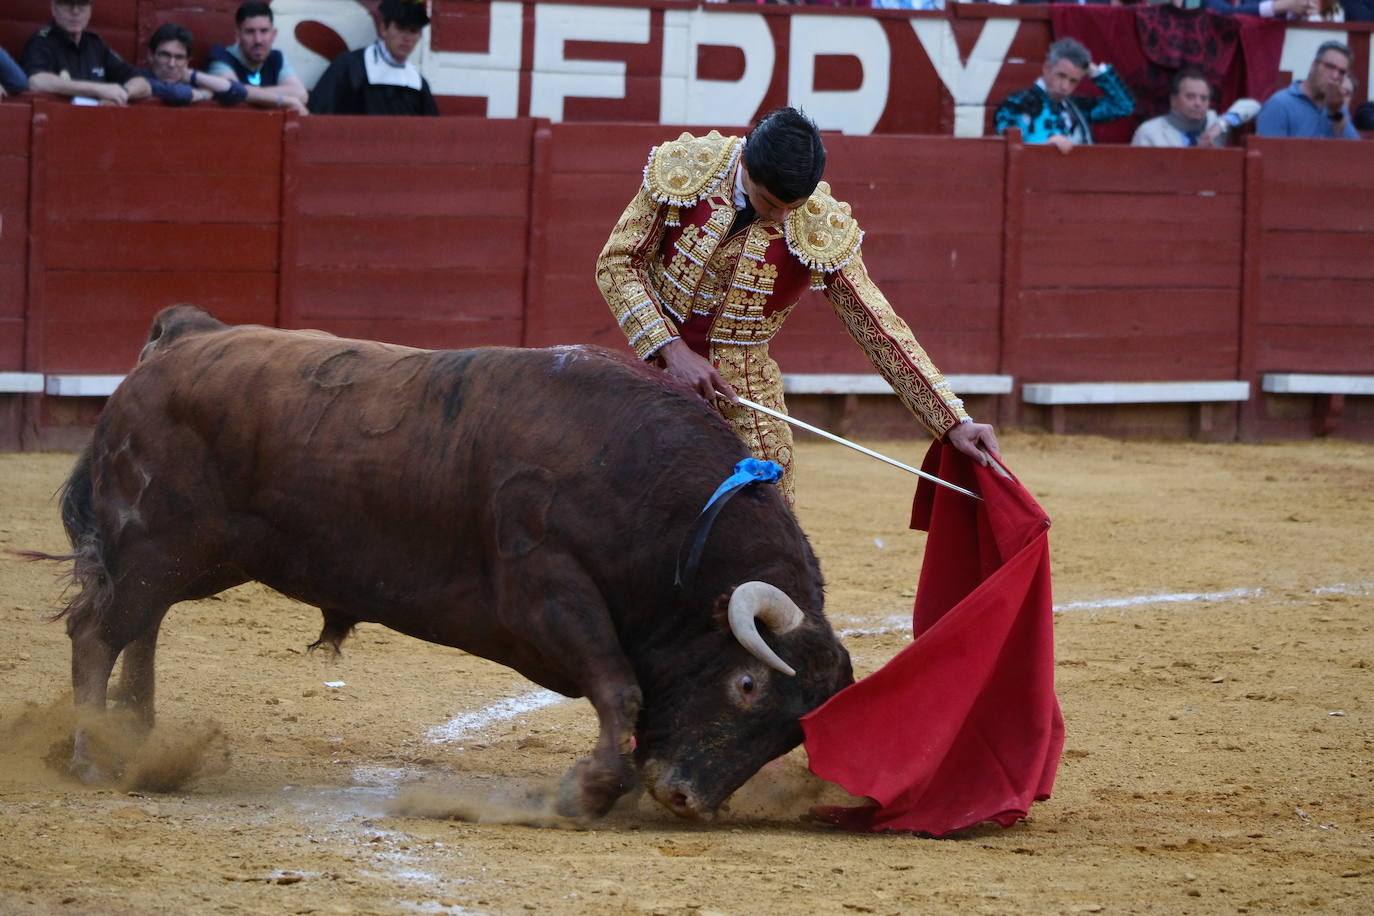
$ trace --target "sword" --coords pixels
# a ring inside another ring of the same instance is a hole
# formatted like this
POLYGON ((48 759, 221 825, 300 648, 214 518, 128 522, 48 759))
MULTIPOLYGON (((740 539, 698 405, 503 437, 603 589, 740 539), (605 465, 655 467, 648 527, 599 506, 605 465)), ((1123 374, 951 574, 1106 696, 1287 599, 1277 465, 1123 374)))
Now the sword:
MULTIPOLYGON (((741 397, 737 397, 737 402, 751 408, 823 437, 940 485, 981 501, 982 497, 976 493, 872 450, 839 436, 805 422, 741 397)), ((720 397, 727 397, 718 392, 720 397)))

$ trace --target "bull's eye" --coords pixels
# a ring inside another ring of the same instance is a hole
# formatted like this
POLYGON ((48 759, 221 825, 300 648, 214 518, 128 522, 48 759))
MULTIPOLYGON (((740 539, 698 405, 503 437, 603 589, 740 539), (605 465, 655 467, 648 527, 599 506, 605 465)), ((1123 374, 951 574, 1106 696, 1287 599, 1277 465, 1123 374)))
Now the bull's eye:
POLYGON ((753 678, 747 674, 742 676, 740 683, 740 688, 743 693, 747 695, 752 693, 755 688, 755 684, 753 678))

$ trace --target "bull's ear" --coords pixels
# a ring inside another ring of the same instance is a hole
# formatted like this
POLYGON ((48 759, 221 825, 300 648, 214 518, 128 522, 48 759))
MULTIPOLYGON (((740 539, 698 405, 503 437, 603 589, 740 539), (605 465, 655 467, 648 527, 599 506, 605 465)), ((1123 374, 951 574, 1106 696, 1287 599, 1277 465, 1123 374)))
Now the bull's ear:
POLYGON ((716 627, 726 633, 732 632, 729 621, 729 603, 734 592, 733 588, 716 598, 712 610, 712 619, 716 627))

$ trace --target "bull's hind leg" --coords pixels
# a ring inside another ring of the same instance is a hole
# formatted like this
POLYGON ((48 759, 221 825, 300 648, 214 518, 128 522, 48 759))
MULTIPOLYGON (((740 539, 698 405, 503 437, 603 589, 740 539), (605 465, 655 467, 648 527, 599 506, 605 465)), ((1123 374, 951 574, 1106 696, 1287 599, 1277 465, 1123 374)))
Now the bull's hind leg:
POLYGON ((129 710, 133 715, 138 726, 145 732, 150 731, 154 725, 155 711, 155 656, 160 623, 160 618, 149 629, 126 645, 121 654, 122 663, 120 679, 111 697, 119 707, 129 710))
POLYGON ((116 659, 123 653, 124 665, 120 681, 114 692, 116 702, 132 711, 138 727, 145 732, 152 727, 154 716, 154 660, 159 623, 167 608, 166 603, 140 612, 121 602, 115 588, 106 607, 86 613, 74 612, 69 621, 69 634, 72 644, 72 673, 73 697, 77 718, 70 771, 86 783, 106 782, 117 776, 118 763, 102 753, 93 734, 103 721, 109 694, 109 682, 116 659), (141 632, 131 633, 141 623, 141 632))

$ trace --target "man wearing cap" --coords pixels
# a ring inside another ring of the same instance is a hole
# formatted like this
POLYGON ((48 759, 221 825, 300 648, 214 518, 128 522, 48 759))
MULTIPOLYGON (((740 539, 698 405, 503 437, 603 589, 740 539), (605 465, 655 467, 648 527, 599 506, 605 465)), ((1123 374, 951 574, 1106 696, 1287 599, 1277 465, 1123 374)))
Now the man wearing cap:
POLYGON ((151 91, 146 81, 96 34, 87 30, 92 14, 92 0, 52 0, 53 21, 32 36, 25 47, 23 62, 30 90, 95 100, 102 104, 122 105, 148 96, 151 91))
POLYGON ((308 109, 315 114, 392 115, 438 115, 438 109, 428 83, 408 60, 430 20, 423 0, 382 0, 379 10, 383 24, 377 41, 368 47, 348 52, 334 59, 311 93, 308 109))
POLYGON ((827 156, 815 123, 794 108, 780 108, 766 115, 745 138, 684 134, 651 150, 640 190, 623 213, 597 261, 598 286, 631 347, 716 405, 757 459, 774 461, 785 469, 778 489, 793 504, 792 435, 787 423, 734 401, 736 395, 785 413, 782 373, 767 347, 807 288, 823 291, 848 332, 905 405, 928 430, 984 465, 988 460, 979 447, 999 453, 992 426, 973 422, 945 379, 867 273, 860 251, 862 234, 848 204, 834 199, 822 177, 827 156))
POLYGON ((235 15, 237 43, 227 47, 216 45, 211 49, 206 70, 209 74, 238 82, 246 86, 248 103, 257 107, 272 108, 287 108, 306 114, 307 90, 282 52, 273 48, 277 32, 271 7, 262 0, 247 0, 238 7, 235 15))

